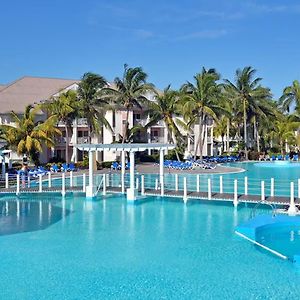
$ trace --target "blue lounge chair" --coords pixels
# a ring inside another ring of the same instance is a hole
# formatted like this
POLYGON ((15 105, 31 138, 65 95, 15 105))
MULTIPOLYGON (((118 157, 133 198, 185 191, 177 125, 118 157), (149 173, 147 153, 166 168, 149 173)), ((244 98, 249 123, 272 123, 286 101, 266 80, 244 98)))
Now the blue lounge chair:
POLYGON ((285 160, 289 160, 290 158, 289 154, 286 154, 285 156, 285 160))
POLYGON ((283 160, 283 156, 282 155, 278 155, 277 158, 277 160, 283 160))
POLYGON ((57 173, 59 170, 58 166, 55 164, 51 166, 50 171, 53 172, 57 173))
POLYGON ((64 163, 63 162, 61 169, 62 172, 67 172, 68 170, 68 164, 64 163))
POLYGON ((75 163, 70 163, 69 166, 69 171, 76 171, 77 170, 74 164, 75 163))
POLYGON ((294 154, 296 155, 293 155, 293 161, 298 161, 298 154, 294 154))
POLYGON ((111 169, 114 170, 120 170, 121 168, 120 164, 119 163, 115 161, 115 163, 114 161, 111 165, 111 169))

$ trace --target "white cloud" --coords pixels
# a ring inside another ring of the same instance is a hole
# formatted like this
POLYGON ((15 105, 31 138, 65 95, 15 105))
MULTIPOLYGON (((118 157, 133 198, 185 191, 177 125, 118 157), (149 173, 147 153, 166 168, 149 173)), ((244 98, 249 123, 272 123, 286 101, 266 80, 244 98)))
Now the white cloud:
POLYGON ((222 37, 228 34, 228 32, 224 29, 220 29, 218 30, 203 30, 195 32, 190 33, 176 37, 174 40, 179 41, 195 39, 214 39, 222 37))

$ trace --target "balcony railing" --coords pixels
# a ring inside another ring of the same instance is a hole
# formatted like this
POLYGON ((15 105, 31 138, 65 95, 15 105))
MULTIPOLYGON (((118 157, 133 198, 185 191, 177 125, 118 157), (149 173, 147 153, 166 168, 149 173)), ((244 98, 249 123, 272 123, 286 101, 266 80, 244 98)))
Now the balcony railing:
POLYGON ((151 143, 164 143, 165 141, 164 137, 151 137, 151 143))
POLYGON ((78 137, 77 139, 77 143, 80 144, 88 144, 89 142, 89 137, 78 137))

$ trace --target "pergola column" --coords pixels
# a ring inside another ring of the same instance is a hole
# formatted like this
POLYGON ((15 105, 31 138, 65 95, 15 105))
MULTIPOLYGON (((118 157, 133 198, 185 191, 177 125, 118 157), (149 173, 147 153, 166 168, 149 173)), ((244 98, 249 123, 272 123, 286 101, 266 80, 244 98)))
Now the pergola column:
POLYGON ((132 201, 136 200, 135 180, 134 168, 135 166, 135 153, 134 151, 130 151, 130 188, 127 189, 127 199, 128 201, 132 201))
POLYGON ((5 159, 3 155, 2 160, 2 169, 1 174, 3 179, 5 176, 6 170, 5 163, 5 159))
POLYGON ((159 165, 160 182, 161 185, 163 183, 164 175, 164 150, 160 149, 159 165))
POLYGON ((121 155, 121 189, 122 193, 125 193, 125 152, 126 151, 122 150, 121 155))
POLYGON ((94 150, 90 150, 89 153, 89 184, 86 188, 86 196, 87 198, 91 198, 94 197, 95 192, 94 179, 93 181, 94 169, 94 162, 95 152, 94 150))

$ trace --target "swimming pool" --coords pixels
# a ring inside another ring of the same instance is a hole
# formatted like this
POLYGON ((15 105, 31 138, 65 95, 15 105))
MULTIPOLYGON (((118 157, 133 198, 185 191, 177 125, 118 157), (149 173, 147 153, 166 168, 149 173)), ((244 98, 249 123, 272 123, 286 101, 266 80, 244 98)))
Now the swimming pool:
MULTIPOLYGON (((0 277, 1 299, 165 299, 298 299, 300 274, 294 265, 262 251, 234 234, 237 225, 249 219, 252 207, 241 203, 236 211, 230 203, 219 203, 188 201, 187 205, 178 199, 149 197, 144 198, 135 205, 129 205, 123 196, 115 195, 100 196, 97 201, 87 201, 80 194, 69 195, 64 199, 59 195, 36 194, 19 198, 12 196, 0 196, 0 224, 7 230, 0 232, 0 256, 2 271, 0 277)), ((259 169, 254 178, 261 179, 272 174, 278 180, 296 180, 298 176, 297 170, 288 178, 259 169)), ((243 164, 249 177, 255 164, 243 164)), ((245 177, 245 173, 225 175, 231 180, 237 176, 245 177)), ((268 213, 268 210, 261 208, 260 213, 268 213)))

